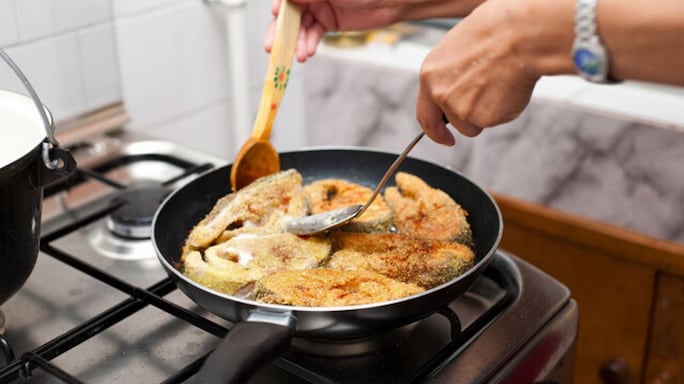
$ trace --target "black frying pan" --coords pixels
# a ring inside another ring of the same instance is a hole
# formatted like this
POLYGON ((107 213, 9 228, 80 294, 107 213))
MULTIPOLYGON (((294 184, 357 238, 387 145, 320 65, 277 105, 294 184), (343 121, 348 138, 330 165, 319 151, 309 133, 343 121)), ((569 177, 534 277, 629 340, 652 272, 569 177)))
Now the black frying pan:
MULTIPOLYGON (((202 286, 183 275, 175 266, 180 265, 181 249, 191 228, 205 216, 219 198, 230 192, 230 166, 219 168, 202 175, 174 192, 163 202, 154 219, 152 237, 159 260, 182 291, 204 308, 236 324, 222 343, 207 360, 196 378, 200 382, 245 382, 265 364, 276 358, 290 342, 292 336, 307 338, 338 340, 359 338, 407 324, 432 314, 468 289, 490 261, 500 240, 502 232, 502 218, 496 203, 485 191, 459 173, 425 161, 407 157, 399 170, 417 175, 430 185, 446 192, 468 212, 475 245, 476 263, 469 271, 449 282, 419 294, 391 301, 365 305, 336 307, 303 307, 263 304, 255 301, 226 295, 202 286)), ((398 155, 358 148, 317 148, 306 150, 280 153, 281 169, 296 168, 304 177, 305 183, 324 178, 341 178, 373 188, 398 155)))

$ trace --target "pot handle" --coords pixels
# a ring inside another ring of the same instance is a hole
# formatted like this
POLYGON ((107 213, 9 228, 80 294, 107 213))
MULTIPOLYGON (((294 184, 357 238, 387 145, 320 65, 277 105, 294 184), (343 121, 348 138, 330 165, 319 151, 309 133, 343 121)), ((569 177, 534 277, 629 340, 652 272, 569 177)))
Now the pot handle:
POLYGON ((44 187, 69 176, 76 168, 76 162, 70 152, 60 147, 53 147, 47 142, 43 142, 43 158, 44 162, 47 155, 49 161, 55 166, 51 169, 46 162, 46 167, 41 167, 40 170, 39 186, 44 187))
POLYGON ((9 66, 21 81, 28 91, 36 106, 43 122, 45 128, 47 141, 43 146, 42 158, 45 165, 49 170, 57 169, 66 163, 58 154, 52 153, 59 145, 54 135, 54 131, 53 120, 39 98, 33 87, 20 69, 4 50, 0 48, 0 56, 9 66), (54 154, 54 157, 49 156, 54 154))
POLYGON ((189 382, 195 384, 205 384, 221 382, 228 384, 241 384, 246 382, 264 366, 279 357, 290 343, 296 321, 293 315, 289 313, 271 313, 254 309, 244 322, 236 323, 218 346, 206 360, 200 370, 189 382))

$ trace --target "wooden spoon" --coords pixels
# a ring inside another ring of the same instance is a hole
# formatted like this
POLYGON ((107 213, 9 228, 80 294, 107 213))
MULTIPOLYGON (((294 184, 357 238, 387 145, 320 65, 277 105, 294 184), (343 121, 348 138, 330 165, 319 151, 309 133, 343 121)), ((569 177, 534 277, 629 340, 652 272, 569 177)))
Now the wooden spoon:
POLYGON ((290 75, 290 70, 297 42, 301 19, 301 11, 299 6, 286 0, 282 0, 277 18, 274 39, 269 61, 269 65, 263 87, 262 95, 252 133, 240 149, 232 166, 230 180, 233 191, 238 190, 260 177, 280 171, 280 166, 278 153, 270 142, 271 129, 290 75))

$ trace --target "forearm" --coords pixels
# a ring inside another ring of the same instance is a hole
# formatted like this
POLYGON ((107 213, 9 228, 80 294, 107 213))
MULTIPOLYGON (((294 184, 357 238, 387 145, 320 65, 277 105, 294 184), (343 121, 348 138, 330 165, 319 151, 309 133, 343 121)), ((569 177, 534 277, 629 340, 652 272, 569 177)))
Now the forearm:
POLYGON ((629 79, 680 85, 684 85, 684 0, 658 0, 657 2, 645 3, 639 0, 599 0, 597 10, 597 18, 598 32, 611 58, 611 75, 618 79, 629 79))
MULTIPOLYGON (((639 0, 597 0, 597 28, 598 34, 606 49, 610 60, 610 73, 613 78, 654 82, 678 85, 684 85, 684 0, 660 0, 656 3, 647 4, 639 0)), ((527 0, 514 5, 517 9, 513 11, 515 22, 510 28, 515 30, 518 50, 526 54, 522 56, 525 64, 539 75, 551 75, 575 72, 570 53, 574 36, 574 12, 575 0, 527 0)), ((508 6, 514 3, 506 2, 508 6)))
POLYGON ((485 0, 436 0, 432 1, 418 0, 392 0, 391 2, 395 4, 397 11, 396 17, 398 21, 405 21, 426 19, 433 18, 461 18, 466 16, 485 0))

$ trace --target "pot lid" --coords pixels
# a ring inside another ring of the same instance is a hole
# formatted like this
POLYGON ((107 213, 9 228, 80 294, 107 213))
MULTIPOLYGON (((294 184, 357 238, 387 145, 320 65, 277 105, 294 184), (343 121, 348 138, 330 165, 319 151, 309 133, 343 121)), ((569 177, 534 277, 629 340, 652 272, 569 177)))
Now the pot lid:
POLYGON ((30 98, 26 96, 12 92, 0 90, 0 167, 4 167, 9 164, 19 159, 37 147, 46 138, 46 129, 34 101, 30 98))

